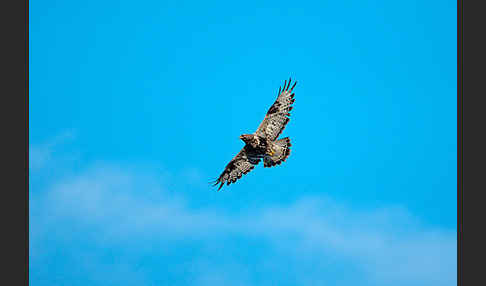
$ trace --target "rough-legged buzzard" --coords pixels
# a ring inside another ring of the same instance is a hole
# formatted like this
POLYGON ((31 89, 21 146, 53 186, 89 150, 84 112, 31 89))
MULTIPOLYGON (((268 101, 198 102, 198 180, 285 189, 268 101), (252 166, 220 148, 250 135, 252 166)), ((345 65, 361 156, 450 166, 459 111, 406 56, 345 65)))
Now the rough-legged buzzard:
POLYGON ((296 81, 290 89, 291 79, 285 82, 283 88, 279 88, 278 96, 276 100, 270 108, 261 124, 253 134, 244 134, 239 137, 244 141, 245 145, 241 150, 227 165, 219 177, 214 183, 214 185, 220 184, 219 191, 225 183, 228 185, 235 182, 245 174, 249 172, 263 159, 264 163, 264 167, 271 167, 280 164, 287 159, 290 153, 291 140, 287 137, 277 140, 278 137, 282 132, 290 119, 290 111, 295 100, 293 90, 297 82, 296 81))

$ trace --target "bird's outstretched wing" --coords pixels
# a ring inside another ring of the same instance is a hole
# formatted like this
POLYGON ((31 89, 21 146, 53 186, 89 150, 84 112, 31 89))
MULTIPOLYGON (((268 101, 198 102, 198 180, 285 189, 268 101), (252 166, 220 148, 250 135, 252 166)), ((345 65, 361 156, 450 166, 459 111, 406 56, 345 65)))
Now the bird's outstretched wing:
POLYGON ((220 184, 218 191, 220 190, 225 183, 228 185, 235 182, 239 179, 245 174, 249 172, 259 163, 261 159, 254 154, 245 146, 227 165, 224 170, 216 181, 214 182, 214 186, 220 184))
POLYGON ((289 79, 288 84, 286 80, 282 89, 279 88, 278 96, 276 100, 273 104, 269 109, 264 119, 258 128, 255 134, 273 141, 277 139, 284 129, 289 120, 290 112, 293 108, 292 105, 295 101, 294 96, 295 95, 292 91, 297 83, 296 81, 293 86, 289 89, 291 83, 291 79, 289 79))

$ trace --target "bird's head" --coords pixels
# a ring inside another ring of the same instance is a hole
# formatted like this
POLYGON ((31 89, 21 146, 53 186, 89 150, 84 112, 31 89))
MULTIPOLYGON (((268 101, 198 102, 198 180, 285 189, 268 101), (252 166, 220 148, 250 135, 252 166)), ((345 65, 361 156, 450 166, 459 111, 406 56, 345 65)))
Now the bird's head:
POLYGON ((252 134, 242 134, 241 136, 240 134, 240 139, 244 141, 245 143, 249 144, 253 142, 253 139, 254 135, 252 134))

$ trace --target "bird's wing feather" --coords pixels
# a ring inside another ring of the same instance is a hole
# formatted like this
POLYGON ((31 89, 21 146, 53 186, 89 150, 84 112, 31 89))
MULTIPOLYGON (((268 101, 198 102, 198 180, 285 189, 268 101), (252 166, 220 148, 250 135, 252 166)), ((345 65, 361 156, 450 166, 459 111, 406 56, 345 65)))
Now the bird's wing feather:
POLYGON ((263 121, 262 121, 255 134, 273 141, 277 139, 284 129, 286 125, 290 119, 290 112, 293 108, 292 105, 295 101, 294 96, 296 94, 292 93, 292 92, 297 82, 289 89, 291 82, 289 78, 288 85, 286 80, 283 89, 279 88, 279 94, 276 100, 273 104, 269 109, 263 121))
POLYGON ((214 183, 214 185, 220 184, 218 190, 220 190, 225 183, 228 185, 235 182, 239 179, 245 174, 249 172, 259 163, 261 159, 256 157, 250 149, 245 146, 227 165, 224 170, 219 177, 214 183))

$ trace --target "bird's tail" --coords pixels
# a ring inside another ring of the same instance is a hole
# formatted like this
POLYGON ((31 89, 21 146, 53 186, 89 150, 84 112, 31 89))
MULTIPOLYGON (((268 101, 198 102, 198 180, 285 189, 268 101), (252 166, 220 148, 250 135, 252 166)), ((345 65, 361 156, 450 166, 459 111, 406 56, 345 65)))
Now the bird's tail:
POLYGON ((272 148, 274 152, 272 156, 268 155, 264 157, 264 167, 270 167, 281 164, 283 162, 287 159, 290 154, 290 147, 291 145, 289 137, 286 137, 281 139, 274 142, 272 148))

